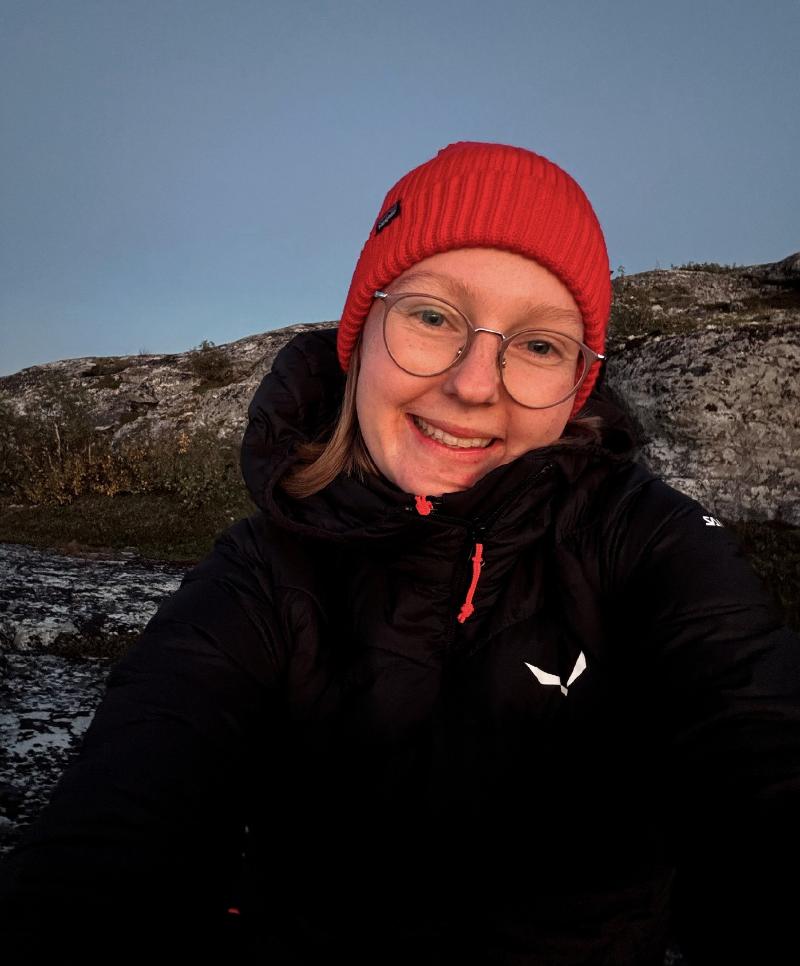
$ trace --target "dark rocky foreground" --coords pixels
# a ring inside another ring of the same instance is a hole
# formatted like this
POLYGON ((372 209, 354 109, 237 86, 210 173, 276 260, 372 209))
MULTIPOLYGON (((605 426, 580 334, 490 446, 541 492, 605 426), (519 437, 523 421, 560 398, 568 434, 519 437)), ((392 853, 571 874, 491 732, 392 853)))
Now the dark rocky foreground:
POLYGON ((17 841, 22 830, 36 818, 77 747, 101 697, 110 662, 100 658, 66 658, 50 654, 12 653, 0 656, 2 679, 0 683, 0 813, 0 856, 9 851, 17 841))
POLYGON ((0 856, 12 849, 22 831, 41 811, 66 765, 73 756, 101 698, 109 669, 143 628, 162 600, 178 588, 184 569, 136 559, 133 554, 117 559, 91 559, 62 555, 21 546, 0 544, 0 856))
POLYGON ((34 549, 14 544, 0 544, 0 651, 60 654, 64 656, 114 658, 120 656, 145 625, 161 601, 176 589, 186 568, 143 560, 132 550, 116 556, 98 553, 75 556, 34 549))

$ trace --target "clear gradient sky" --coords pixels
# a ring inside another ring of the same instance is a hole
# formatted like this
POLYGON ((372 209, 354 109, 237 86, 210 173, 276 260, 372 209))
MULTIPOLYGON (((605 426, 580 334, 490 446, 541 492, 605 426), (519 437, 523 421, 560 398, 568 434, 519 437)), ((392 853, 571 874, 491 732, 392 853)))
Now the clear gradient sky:
POLYGON ((220 343, 295 322, 338 318, 357 257, 387 189, 401 175, 451 141, 470 139, 519 144, 552 158, 576 177, 589 195, 606 233, 612 266, 630 273, 692 260, 751 264, 777 260, 800 249, 800 0, 700 0, 653 3, 646 0, 286 0, 0 0, 0 374, 65 357, 181 351, 208 339, 220 343))

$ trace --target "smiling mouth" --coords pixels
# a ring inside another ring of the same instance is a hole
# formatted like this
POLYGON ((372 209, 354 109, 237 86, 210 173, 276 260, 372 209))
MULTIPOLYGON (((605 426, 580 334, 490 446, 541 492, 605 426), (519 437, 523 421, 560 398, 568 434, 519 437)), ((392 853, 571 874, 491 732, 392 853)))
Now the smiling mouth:
POLYGON ((412 414, 412 420, 422 434, 452 448, 461 449, 488 448, 494 441, 494 437, 471 437, 467 438, 457 437, 429 424, 420 417, 412 414))

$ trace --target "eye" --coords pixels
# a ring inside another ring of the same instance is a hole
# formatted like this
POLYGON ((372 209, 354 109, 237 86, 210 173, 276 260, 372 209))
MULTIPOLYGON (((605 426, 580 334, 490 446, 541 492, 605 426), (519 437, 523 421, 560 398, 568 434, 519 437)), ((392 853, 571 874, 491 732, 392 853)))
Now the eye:
POLYGON ((429 326, 437 328, 445 325, 448 320, 443 313, 431 308, 417 310, 415 314, 420 321, 429 326))
POLYGON ((551 332, 538 331, 534 332, 522 333, 510 343, 506 355, 511 359, 515 359, 522 363, 526 363, 549 368, 560 367, 575 360, 579 349, 578 343, 566 336, 551 332))
POLYGON ((395 304, 389 318, 392 325, 403 324, 408 332, 414 332, 418 335, 463 337, 466 324, 460 317, 458 311, 433 297, 410 295, 399 298, 395 304))
POLYGON ((462 327, 456 312, 445 305, 439 304, 433 300, 417 301, 413 297, 407 300, 401 300, 396 304, 396 309, 423 328, 431 330, 458 329, 462 327))
POLYGON ((519 349, 523 355, 531 359, 544 361, 552 363, 561 361, 565 355, 563 346, 555 341, 539 337, 522 340, 514 346, 519 349))
POLYGON ((528 340, 524 345, 525 350, 535 355, 542 356, 552 355, 555 351, 555 347, 551 343, 541 339, 528 340))

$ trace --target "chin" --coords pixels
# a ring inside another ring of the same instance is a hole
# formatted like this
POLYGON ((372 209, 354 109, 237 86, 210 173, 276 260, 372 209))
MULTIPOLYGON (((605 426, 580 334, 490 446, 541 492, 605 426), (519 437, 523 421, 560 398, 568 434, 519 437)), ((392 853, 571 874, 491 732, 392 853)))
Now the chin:
POLYGON ((486 475, 488 471, 480 473, 471 478, 447 481, 422 480, 413 485, 400 485, 407 493, 420 494, 427 496, 439 497, 447 493, 459 492, 470 488, 486 475))

